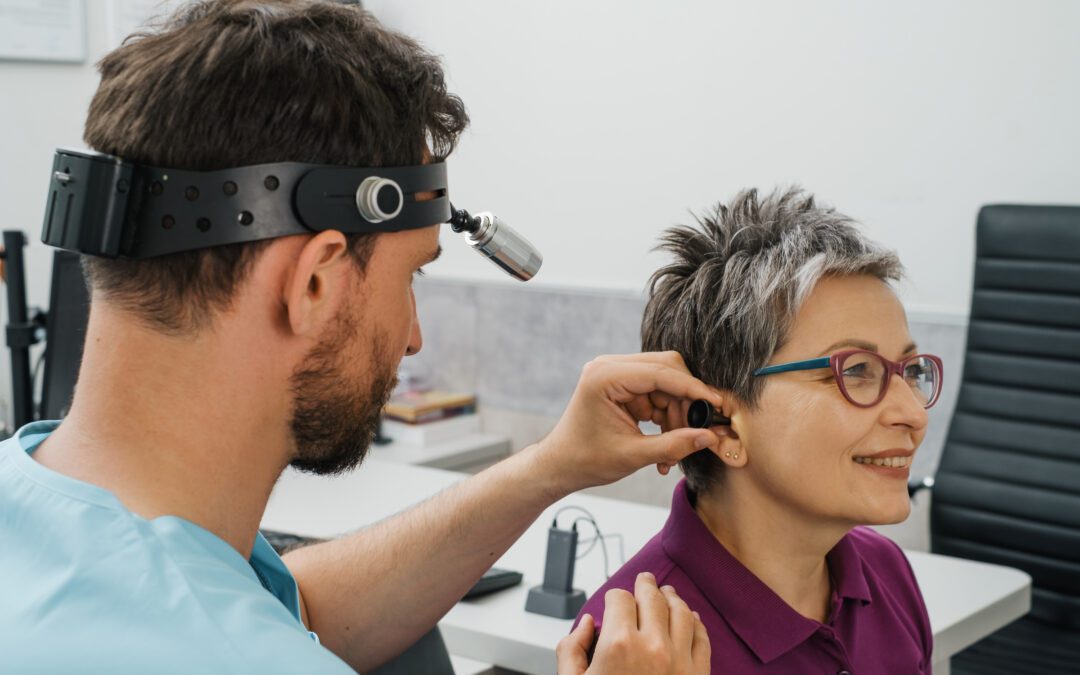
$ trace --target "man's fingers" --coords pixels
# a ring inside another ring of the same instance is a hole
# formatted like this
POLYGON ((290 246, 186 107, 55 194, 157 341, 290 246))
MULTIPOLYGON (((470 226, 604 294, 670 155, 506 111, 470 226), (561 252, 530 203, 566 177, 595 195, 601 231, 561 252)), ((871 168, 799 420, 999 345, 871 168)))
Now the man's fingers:
POLYGON ((669 614, 669 629, 673 645, 677 649, 690 649, 693 643, 695 628, 695 618, 688 606, 677 594, 674 588, 670 586, 664 586, 660 590, 668 604, 669 614))
POLYGON ((663 431, 668 431, 685 427, 689 424, 687 418, 689 409, 692 402, 686 399, 682 399, 674 402, 666 411, 666 424, 662 425, 663 431))
POLYGON ((646 396, 639 396, 624 405, 634 418, 639 421, 649 420, 665 431, 686 427, 688 423, 687 415, 692 401, 688 399, 676 399, 660 392, 654 392, 646 396))
POLYGON ((669 628, 669 613, 667 601, 657 587, 655 578, 650 572, 639 573, 635 583, 635 597, 638 609, 638 627, 640 631, 656 635, 666 635, 669 628))
POLYGON ((707 429, 683 428, 659 434, 642 436, 627 440, 625 444, 628 453, 634 455, 641 464, 674 464, 693 453, 706 448, 719 448, 720 439, 715 433, 707 429))
POLYGON ((695 619, 695 626, 693 644, 691 650, 691 658, 694 665, 694 672, 699 673, 709 673, 711 669, 711 647, 706 629, 697 612, 692 612, 695 619))
POLYGON ((673 351, 651 352, 646 352, 627 354, 603 355, 596 358, 600 361, 625 362, 652 363, 661 364, 678 369, 688 373, 689 371, 682 356, 678 351, 673 351))
POLYGON ((704 383, 683 370, 676 369, 661 363, 654 363, 597 361, 593 369, 597 373, 600 385, 608 391, 610 397, 617 402, 625 404, 639 396, 651 394, 658 391, 672 397, 684 399, 706 399, 716 406, 722 407, 723 401, 721 394, 704 383))
POLYGON ((662 392, 653 392, 649 394, 649 398, 654 408, 663 410, 667 409, 670 404, 674 399, 662 392))
POLYGON ((656 410, 652 405, 649 397, 645 396, 639 396, 630 401, 625 404, 627 411, 638 421, 644 421, 646 420, 653 421, 655 418, 654 414, 656 410))
POLYGON ((665 420, 661 425, 662 431, 668 431, 686 426, 685 421, 678 419, 681 406, 676 405, 672 405, 665 410, 665 420))
POLYGON ((577 627, 559 642, 556 649, 557 663, 557 672, 561 675, 580 675, 588 669, 588 653, 594 634, 594 622, 590 614, 586 614, 582 618, 577 627))

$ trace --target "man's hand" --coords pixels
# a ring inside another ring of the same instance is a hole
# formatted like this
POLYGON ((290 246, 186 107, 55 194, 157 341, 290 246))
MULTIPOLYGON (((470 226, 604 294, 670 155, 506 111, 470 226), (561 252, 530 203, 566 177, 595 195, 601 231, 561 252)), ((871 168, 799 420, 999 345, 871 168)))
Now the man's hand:
POLYGON ((710 672, 711 649, 703 623, 669 585, 659 590, 652 574, 642 573, 637 576, 634 597, 622 589, 613 589, 606 592, 603 627, 590 666, 587 656, 594 634, 594 623, 590 615, 583 617, 577 628, 562 640, 557 647, 557 672, 561 675, 601 674, 635 675, 673 675, 706 674, 710 672))
POLYGON ((586 365, 565 413, 551 433, 534 448, 538 462, 558 490, 565 494, 587 487, 613 482, 649 464, 657 464, 661 474, 690 453, 710 447, 717 447, 719 439, 711 430, 686 428, 686 410, 693 399, 707 399, 714 407, 721 408, 723 401, 719 393, 691 375, 677 351, 598 357, 586 365), (664 433, 644 436, 638 426, 638 421, 651 421, 660 425, 664 433))

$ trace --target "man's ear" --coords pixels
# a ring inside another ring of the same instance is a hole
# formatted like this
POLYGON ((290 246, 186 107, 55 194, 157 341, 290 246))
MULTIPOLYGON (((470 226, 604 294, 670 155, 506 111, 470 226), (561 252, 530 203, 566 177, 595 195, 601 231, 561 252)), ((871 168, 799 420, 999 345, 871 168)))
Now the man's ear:
POLYGON ((286 308, 290 328, 295 334, 302 335, 311 333, 317 329, 328 319, 336 315, 346 288, 351 267, 348 255, 348 242, 341 232, 334 230, 326 230, 310 238, 301 249, 294 265, 290 267, 284 280, 282 300, 286 308))
POLYGON ((714 426, 709 428, 720 438, 720 443, 716 449, 710 449, 719 459, 727 465, 734 468, 741 468, 747 464, 747 454, 738 430, 745 418, 747 407, 729 392, 723 392, 724 404, 722 414, 731 420, 731 424, 727 426, 714 426))

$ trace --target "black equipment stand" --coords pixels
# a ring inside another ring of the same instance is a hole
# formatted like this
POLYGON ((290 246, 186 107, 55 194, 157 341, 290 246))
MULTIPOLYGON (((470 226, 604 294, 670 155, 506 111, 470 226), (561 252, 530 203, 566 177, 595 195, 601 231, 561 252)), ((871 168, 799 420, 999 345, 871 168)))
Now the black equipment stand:
POLYGON ((3 251, 0 256, 5 262, 5 277, 7 292, 8 320, 6 328, 6 338, 11 360, 13 429, 17 429, 36 419, 34 407, 33 384, 31 373, 30 347, 41 341, 41 333, 45 327, 45 314, 39 311, 29 316, 26 297, 25 266, 22 249, 26 244, 25 234, 18 230, 4 230, 3 235, 3 251))

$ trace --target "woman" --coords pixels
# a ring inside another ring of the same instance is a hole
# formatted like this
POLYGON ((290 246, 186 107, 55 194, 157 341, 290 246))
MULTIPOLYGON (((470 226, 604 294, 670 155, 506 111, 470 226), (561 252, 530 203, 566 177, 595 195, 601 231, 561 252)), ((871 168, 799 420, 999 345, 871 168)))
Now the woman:
MULTIPOLYGON (((940 359, 919 353, 910 336, 904 310, 889 283, 899 279, 903 269, 895 255, 869 242, 844 215, 816 206, 812 196, 791 189, 760 199, 755 191, 744 192, 694 227, 677 227, 666 232, 661 246, 676 259, 653 276, 642 328, 644 351, 677 350, 695 375, 726 392, 723 413, 732 423, 713 429, 723 439, 718 450, 698 452, 680 463, 686 478, 676 487, 670 516, 663 530, 603 586, 581 610, 600 623, 608 589, 632 589, 638 572, 652 572, 660 585, 671 585, 704 622, 711 642, 713 673, 929 673, 933 640, 925 607, 909 563, 895 544, 861 525, 901 522, 910 512, 906 481, 913 456, 926 433, 927 410, 938 398, 941 380, 940 359)), ((685 408, 658 422, 667 428, 684 425, 685 408)))

